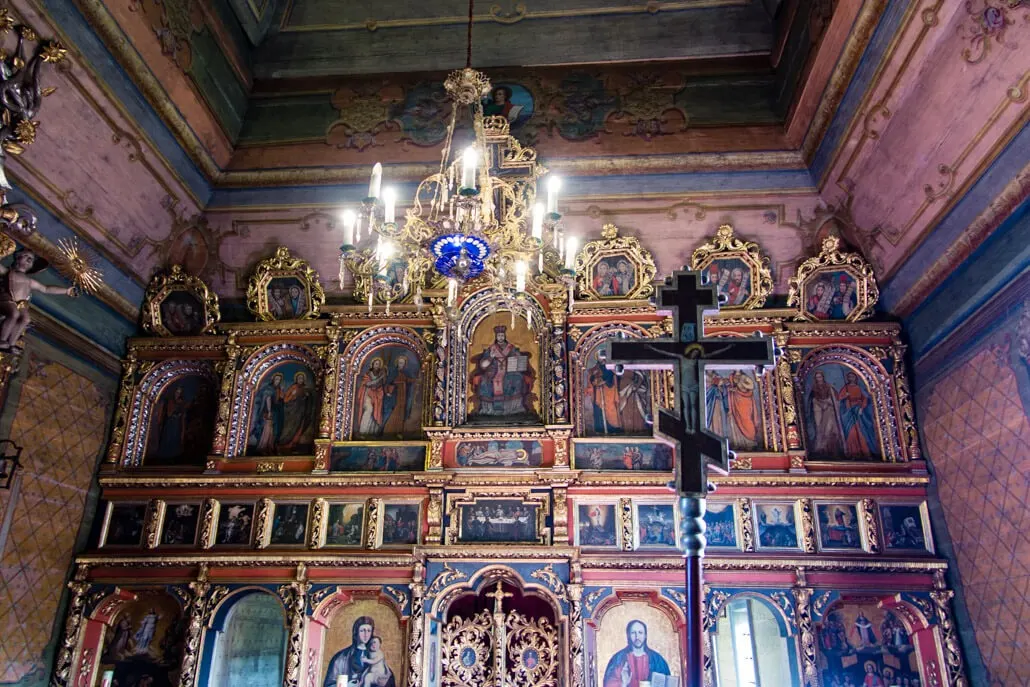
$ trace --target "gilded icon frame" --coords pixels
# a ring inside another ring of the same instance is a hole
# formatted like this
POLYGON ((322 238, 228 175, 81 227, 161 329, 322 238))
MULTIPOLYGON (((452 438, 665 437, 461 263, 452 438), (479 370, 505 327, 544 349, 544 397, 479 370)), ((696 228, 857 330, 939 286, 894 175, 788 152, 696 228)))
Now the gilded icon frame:
POLYGON ((316 549, 349 550, 360 550, 364 548, 366 537, 366 530, 369 520, 369 502, 365 499, 332 498, 326 500, 320 513, 317 504, 313 506, 310 519, 311 537, 312 546, 316 549), (347 506, 354 505, 361 507, 361 524, 358 544, 343 544, 328 542, 329 516, 331 509, 335 506, 347 506))
POLYGON ((652 254, 642 246, 636 237, 620 236, 618 227, 613 224, 604 224, 601 239, 588 242, 581 248, 575 258, 575 267, 578 296, 581 300, 592 301, 637 300, 646 299, 654 293, 654 283, 656 268, 652 254), (614 295, 603 295, 594 287, 594 272, 599 263, 615 258, 624 260, 634 267, 634 282, 625 292, 614 295))
POLYGON ((374 549, 409 549, 414 546, 420 545, 423 541, 423 520, 425 508, 425 499, 421 497, 412 497, 410 498, 386 498, 378 500, 376 518, 376 529, 374 533, 370 533, 369 541, 374 549), (418 529, 416 533, 416 540, 414 544, 404 543, 384 543, 384 533, 386 508, 390 506, 416 506, 418 529))
POLYGON ((812 501, 812 518, 815 531, 815 543, 818 552, 836 555, 868 554, 870 534, 863 520, 861 506, 858 501, 818 499, 812 501), (826 507, 847 506, 854 510, 855 526, 858 533, 858 545, 854 547, 840 547, 828 546, 823 543, 823 527, 819 511, 820 506, 826 507))
POLYGON ((147 528, 148 518, 154 518, 153 509, 149 501, 130 500, 132 501, 107 501, 101 532, 98 544, 98 549, 143 549, 147 543, 147 528), (136 544, 114 544, 109 542, 110 530, 115 508, 128 506, 143 507, 143 516, 140 522, 140 535, 136 544))
POLYGON ((876 511, 875 516, 882 540, 882 552, 900 555, 909 554, 918 556, 925 555, 935 555, 936 551, 927 501, 886 500, 888 501, 876 501, 876 511), (920 524, 924 545, 923 549, 891 547, 887 546, 887 534, 883 520, 883 507, 900 506, 918 508, 920 515, 920 524))
POLYGON ((164 337, 183 336, 194 336, 213 333, 216 325, 220 319, 220 310, 218 296, 201 279, 187 273, 181 265, 176 264, 171 266, 167 272, 160 272, 153 277, 147 287, 141 312, 143 330, 164 337), (177 293, 185 293, 192 297, 201 308, 201 322, 198 330, 193 332, 177 333, 170 330, 164 321, 162 307, 166 300, 177 293))
POLYGON ((805 545, 803 527, 803 521, 800 502, 796 500, 773 500, 769 501, 753 500, 752 505, 752 513, 754 532, 755 551, 782 551, 805 552, 805 545), (761 544, 760 509, 767 506, 781 506, 789 509, 793 516, 793 520, 796 542, 795 546, 785 546, 765 545, 761 544))
MULTIPOLYGON (((763 307, 773 290, 773 282, 770 266, 770 258, 763 253, 758 243, 741 239, 734 235, 734 229, 729 223, 719 226, 714 237, 694 250, 691 259, 690 269, 700 271, 710 270, 712 265, 724 260, 737 260, 748 268, 750 293, 747 298, 738 303, 720 304, 720 310, 749 310, 763 307)), ((709 285, 719 287, 719 282, 713 283, 709 279, 709 285)))
POLYGON ((671 500, 653 499, 634 499, 632 501, 632 531, 633 550, 652 551, 679 551, 681 524, 681 513, 675 502, 671 500), (674 544, 652 544, 640 542, 640 515, 641 509, 651 506, 670 507, 673 515, 673 535, 675 540, 674 544))
POLYGON ((732 551, 740 551, 742 548, 742 525, 740 516, 738 503, 734 500, 720 500, 708 499, 709 505, 714 504, 724 505, 728 506, 732 515, 732 521, 734 532, 734 537, 736 544, 732 546, 722 545, 715 545, 711 543, 706 544, 707 549, 727 552, 732 551))
POLYGON ((260 548, 289 549, 308 549, 310 543, 312 531, 313 502, 309 500, 295 499, 285 499, 283 500, 273 500, 271 506, 264 529, 259 536, 260 548), (305 507, 304 524, 304 532, 301 543, 276 543, 272 541, 275 525, 275 518, 280 508, 285 506, 301 506, 305 507))
POLYGON ((325 302, 325 295, 317 273, 305 260, 292 256, 288 248, 280 245, 273 256, 259 262, 249 281, 246 298, 248 309, 261 321, 280 321, 292 319, 317 319, 325 302), (305 290, 307 310, 302 315, 292 318, 275 316, 270 307, 268 295, 268 290, 273 279, 295 279, 303 285, 305 290))
POLYGON ((550 500, 550 493, 508 489, 501 491, 469 491, 447 494, 447 516, 446 543, 450 545, 456 544, 533 546, 546 545, 550 542, 551 529, 546 526, 547 518, 551 515, 550 500), (467 542, 462 540, 463 532, 461 513, 463 507, 476 505, 479 501, 509 501, 535 508, 534 528, 534 541, 502 542, 467 542))
POLYGON ((871 317, 879 298, 879 290, 873 269, 861 255, 855 252, 842 252, 840 238, 832 235, 823 240, 820 253, 815 257, 805 260, 799 267, 795 275, 789 279, 787 307, 796 307, 795 320, 818 322, 838 321, 855 322, 871 317), (807 309, 808 287, 818 281, 824 274, 844 272, 854 280, 855 288, 855 305, 843 319, 818 318, 807 309))
POLYGON ((608 551, 623 550, 624 545, 623 538, 624 532, 621 509, 617 497, 598 497, 577 498, 571 502, 573 532, 572 539, 574 545, 582 548, 603 550, 608 551), (581 521, 579 511, 580 507, 593 505, 612 507, 613 525, 616 541, 612 544, 583 544, 580 539, 580 525, 581 521))
POLYGON ((201 500, 184 499, 165 502, 161 507, 159 532, 157 546, 163 549, 190 549, 197 548, 202 528, 202 520, 204 505, 201 500), (197 507, 197 519, 193 534, 192 540, 186 543, 178 544, 171 544, 165 543, 165 533, 168 526, 168 514, 177 507, 186 505, 197 507))

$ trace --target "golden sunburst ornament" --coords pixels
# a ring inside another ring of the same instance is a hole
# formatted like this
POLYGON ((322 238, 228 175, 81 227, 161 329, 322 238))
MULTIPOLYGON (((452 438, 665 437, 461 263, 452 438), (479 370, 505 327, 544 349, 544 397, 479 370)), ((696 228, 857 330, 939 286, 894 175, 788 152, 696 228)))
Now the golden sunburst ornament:
POLYGON ((59 240, 58 245, 63 258, 65 275, 72 280, 76 288, 87 293, 95 293, 102 284, 102 272, 92 264, 96 260, 88 251, 79 246, 78 239, 73 237, 59 240))

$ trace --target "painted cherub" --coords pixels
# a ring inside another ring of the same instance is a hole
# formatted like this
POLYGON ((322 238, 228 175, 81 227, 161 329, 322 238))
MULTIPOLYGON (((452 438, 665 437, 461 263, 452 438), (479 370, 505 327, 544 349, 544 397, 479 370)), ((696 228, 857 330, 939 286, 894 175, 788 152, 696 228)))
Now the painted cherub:
POLYGON ((71 296, 75 294, 75 287, 47 286, 37 281, 30 276, 46 269, 49 263, 28 249, 19 249, 14 254, 13 264, 9 267, 0 265, 0 316, 4 317, 0 330, 0 351, 14 348, 30 322, 29 303, 33 291, 50 294, 71 296))
POLYGON ((379 636, 373 636, 369 643, 367 655, 361 658, 362 664, 366 666, 363 678, 363 687, 376 687, 380 680, 385 680, 390 676, 385 661, 385 655, 381 647, 382 641, 379 636))

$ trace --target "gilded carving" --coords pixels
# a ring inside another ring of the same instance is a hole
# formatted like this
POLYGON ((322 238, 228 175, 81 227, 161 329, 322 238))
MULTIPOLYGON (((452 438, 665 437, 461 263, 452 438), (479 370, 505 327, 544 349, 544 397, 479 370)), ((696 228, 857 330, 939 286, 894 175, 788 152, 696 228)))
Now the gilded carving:
POLYGON ((292 256, 287 248, 280 246, 273 257, 261 261, 250 279, 246 296, 248 309, 262 321, 268 321, 292 319, 316 319, 325 301, 325 296, 316 271, 312 269, 306 261, 292 256), (272 284, 273 280, 282 280, 282 288, 299 290, 298 301, 303 300, 298 308, 281 307, 270 292, 274 288, 272 284))
POLYGON ((285 607, 290 629, 288 639, 283 683, 283 687, 298 687, 300 682, 300 665, 302 656, 303 638, 305 626, 305 613, 307 606, 307 598, 312 584, 306 580, 306 566, 302 563, 297 565, 295 579, 288 584, 279 586, 277 591, 285 607))
POLYGON ((378 536, 382 514, 383 499, 378 498, 372 498, 368 500, 365 539, 365 547, 369 549, 375 549, 379 540, 378 536))
POLYGON ((443 514, 443 496, 442 489, 430 489, 427 511, 428 530, 427 543, 434 544, 440 543, 442 536, 443 514))
POLYGON ((571 683, 572 687, 586 687, 584 664, 585 657, 582 614, 583 606, 582 600, 583 586, 578 576, 573 575, 567 590, 570 609, 569 616, 570 636, 570 647, 571 683))
POLYGON ((118 399, 114 411, 114 419, 105 462, 112 464, 117 464, 124 448, 126 424, 131 402, 135 392, 136 373, 138 362, 134 351, 130 349, 127 357, 122 364, 122 373, 118 399))
POLYGON ((529 577, 541 580, 560 598, 566 598, 566 586, 553 568, 553 564, 548 563, 547 565, 532 572, 529 577))
POLYGON ((173 265, 169 271, 156 274, 151 280, 147 288, 142 309, 142 325, 144 330, 162 336, 190 336, 211 333, 220 318, 218 296, 200 279, 187 273, 181 265, 173 265))
POLYGON ((255 519, 256 523, 255 532, 255 536, 256 548, 263 549, 268 546, 271 533, 271 525, 272 513, 274 506, 271 498, 264 498, 259 500, 255 519))
POLYGON ((279 473, 283 472, 285 465, 284 461, 266 460, 261 460, 256 462, 256 470, 257 474, 275 473, 279 473))
POLYGON ((420 562, 414 566, 412 580, 409 586, 411 598, 410 615, 408 622, 409 632, 408 647, 410 658, 408 665, 408 685, 422 685, 423 659, 425 651, 423 637, 425 595, 426 591, 425 580, 425 568, 420 562))
POLYGON ((208 498, 203 503, 201 516, 199 524, 200 532, 198 540, 198 546, 202 549, 209 549, 213 546, 215 538, 217 521, 219 513, 220 505, 216 499, 208 498))
POLYGON ((709 284, 716 286, 718 295, 727 299, 720 304, 720 310, 747 309, 761 308, 773 290, 773 283, 769 257, 763 254, 759 244, 737 238, 731 225, 725 224, 719 227, 713 240, 696 248, 692 255, 690 269, 709 273, 709 284), (747 275, 742 274, 746 268, 747 275))
POLYGON ((879 296, 879 291, 873 269, 859 254, 840 252, 840 238, 832 235, 824 238, 820 254, 803 262, 789 282, 787 305, 799 308, 795 319, 813 321, 830 319, 831 315, 822 310, 822 300, 829 301, 831 295, 824 286, 821 299, 818 290, 810 292, 808 287, 826 274, 847 274, 845 281, 849 289, 845 297, 846 302, 840 306, 844 312, 844 319, 849 322, 865 319, 872 315, 879 296), (819 300, 810 307, 809 298, 819 300))
POLYGON ((800 532, 802 544, 802 549, 807 553, 816 553, 816 542, 813 505, 811 499, 802 499, 799 501, 800 521, 800 532))
POLYGON ((619 498, 619 525, 621 529, 621 540, 623 550, 629 551, 632 550, 634 540, 633 515, 632 499, 625 497, 619 498))
MULTIPOLYGON (((776 365, 776 375, 779 387, 778 393, 783 420, 787 450, 797 450, 801 448, 801 440, 797 414, 794 400, 796 397, 794 387, 790 356, 780 354, 777 358, 776 365)), ((785 332, 776 332, 774 336, 775 346, 781 351, 786 350, 789 335, 785 332)))
POLYGON ((59 653, 55 661, 53 674, 50 683, 50 687, 67 687, 70 679, 74 652, 79 640, 79 636, 86 607, 86 596, 92 586, 86 580, 89 570, 88 566, 78 565, 72 581, 68 583, 68 587, 71 591, 59 653))
POLYGON ((200 564, 198 571, 197 580, 189 583, 186 591, 179 587, 173 587, 174 592, 183 599, 186 611, 187 626, 183 644, 179 683, 179 687, 195 687, 204 628, 209 624, 213 611, 229 592, 229 588, 221 585, 213 586, 207 581, 208 569, 207 564, 200 564))
POLYGON ((903 344, 895 343, 891 348, 890 353, 893 364, 894 387, 897 398, 897 406, 900 412, 901 430, 908 460, 921 460, 918 432, 915 423, 915 413, 907 376, 905 372, 904 353, 906 348, 903 344))
POLYGON ((326 499, 321 497, 314 500, 312 508, 309 543, 312 549, 321 549, 324 543, 327 513, 327 503, 326 499))
POLYGON ((566 488, 555 488, 553 491, 553 517, 554 539, 554 544, 567 544, 569 540, 568 523, 568 509, 567 505, 568 493, 566 488))
POLYGON ((320 417, 318 437, 324 439, 330 438, 333 430, 333 421, 336 416, 335 407, 337 383, 337 375, 339 367, 339 344, 340 328, 336 326, 328 326, 325 331, 329 344, 322 349, 323 367, 322 398, 320 406, 320 417))
POLYGON ((954 592, 946 588, 945 578, 943 570, 937 570, 934 574, 934 591, 929 593, 935 605, 938 624, 942 637, 943 651, 948 674, 948 687, 969 687, 970 683, 965 675, 960 644, 957 630, 951 610, 951 602, 954 596, 954 592))
POLYGON ((435 578, 432 582, 426 594, 430 598, 434 597, 446 587, 450 584, 468 579, 467 573, 453 568, 450 564, 445 562, 442 570, 435 578))
POLYGON ((577 255, 575 262, 578 298, 589 301, 616 298, 627 300, 648 298, 654 291, 653 283, 656 273, 656 267, 651 253, 643 248, 636 237, 620 237, 618 228, 613 224, 605 224, 602 230, 602 238, 585 244, 577 255), (616 273, 612 283, 617 284, 617 288, 605 288, 601 290, 595 287, 597 272, 603 264, 607 273, 612 262, 616 273), (619 274, 618 261, 626 263, 633 272, 619 274), (625 283, 627 273, 630 283, 625 283))
POLYGON ((876 554, 880 553, 882 549, 881 540, 876 514, 877 508, 876 502, 872 499, 867 498, 860 501, 860 514, 866 533, 866 550, 870 553, 876 554))
POLYGON ((144 537, 146 548, 151 549, 157 548, 160 538, 161 527, 163 522, 165 509, 165 501, 158 499, 151 502, 145 527, 144 529, 145 537, 144 537))
POLYGON ((812 619, 811 602, 813 591, 807 587, 797 586, 792 589, 795 601, 795 622, 799 640, 799 647, 802 659, 802 669, 805 687, 820 687, 816 658, 815 633, 812 619))
POLYGON ((752 504, 750 498, 740 498, 737 500, 738 506, 737 511, 739 520, 738 524, 741 536, 742 551, 746 552, 755 552, 755 543, 754 522, 752 512, 752 504))
POLYGON ((226 451, 231 417, 233 389, 241 347, 236 344, 235 335, 230 332, 225 347, 225 360, 220 362, 221 380, 218 405, 218 415, 215 425, 214 438, 212 444, 212 454, 219 456, 224 456, 226 451))

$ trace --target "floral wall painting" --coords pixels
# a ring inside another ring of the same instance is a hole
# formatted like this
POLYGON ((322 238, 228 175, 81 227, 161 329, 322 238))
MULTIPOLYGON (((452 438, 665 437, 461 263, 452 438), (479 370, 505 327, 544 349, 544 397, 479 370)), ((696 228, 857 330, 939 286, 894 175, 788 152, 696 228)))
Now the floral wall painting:
POLYGON ((247 455, 268 456, 306 455, 313 453, 313 441, 318 421, 318 392, 315 386, 316 377, 306 364, 293 361, 287 361, 274 366, 264 374, 256 389, 251 407, 250 429, 247 445, 247 455))
POLYGON ((341 607, 333 616, 323 644, 323 662, 320 685, 337 686, 339 677, 346 677, 345 687, 403 687, 407 649, 403 629, 393 609, 374 599, 360 599, 341 607))
POLYGON ((513 327, 511 314, 507 312, 495 312, 482 320, 476 328, 469 344, 469 421, 478 424, 492 424, 503 425, 539 422, 540 381, 538 372, 540 361, 539 347, 533 333, 522 320, 517 320, 513 327))
POLYGON ((106 515, 106 520, 101 543, 101 547, 137 547, 142 544, 143 530, 148 505, 139 503, 109 503, 106 515))
POLYGON ((534 112, 534 101, 531 93, 523 86, 511 83, 498 83, 493 85, 489 94, 483 101, 483 112, 485 116, 501 116, 508 120, 513 128, 527 122, 534 112))
POLYGON ((933 551, 932 545, 927 535, 928 529, 928 516, 925 504, 881 504, 879 507, 885 547, 890 550, 903 551, 933 551))
POLYGON ((373 472, 420 471, 425 468, 426 452, 427 448, 425 443, 409 444, 383 444, 356 445, 352 444, 333 446, 331 450, 331 472, 373 472))
POLYGON ((230 503, 220 503, 218 523, 215 540, 215 545, 246 546, 251 543, 254 521, 255 507, 253 503, 230 503))
POLYGON ((738 451, 760 451, 766 449, 765 428, 763 416, 762 387, 753 369, 731 370, 706 370, 706 408, 709 427, 715 434, 728 437, 730 448, 738 451))
POLYGON ((375 349, 364 358, 357 374, 354 396, 354 412, 353 425, 355 438, 371 440, 420 438, 422 419, 422 388, 419 357, 405 345, 389 344, 375 349))
POLYGON ((275 504, 269 543, 273 546, 285 546, 302 545, 306 543, 309 504, 275 504))
POLYGON ((863 687, 867 685, 890 687, 907 684, 917 686, 926 684, 920 674, 911 636, 898 615, 875 604, 854 604, 847 603, 834 606, 827 612, 821 625, 817 626, 818 642, 817 662, 822 680, 821 684, 831 687, 863 687))
POLYGON ((795 504, 791 502, 773 503, 755 504, 754 509, 757 524, 758 544, 760 548, 769 549, 798 549, 798 537, 795 508, 795 504))
POLYGON ((325 543, 325 547, 361 547, 364 530, 365 503, 361 502, 353 503, 331 503, 328 508, 325 543))
POLYGON ((171 687, 177 685, 184 632, 183 617, 178 603, 166 594, 146 591, 138 593, 138 599, 124 605, 117 613, 105 630, 98 674, 112 669, 114 678, 113 684, 140 687, 171 687))
POLYGON ((200 510, 200 503, 168 503, 165 508, 163 528, 160 542, 162 546, 193 546, 196 542, 200 510))
POLYGON ((150 466, 160 465, 203 464, 211 448, 217 407, 217 389, 213 381, 204 375, 188 374, 175 379, 164 387, 151 409, 144 464, 150 466))
POLYGON ((857 509, 854 504, 817 504, 816 508, 819 530, 820 548, 824 550, 862 550, 862 538, 859 525, 857 509))
POLYGON ((576 505, 576 545, 587 547, 619 547, 619 530, 615 503, 581 503, 576 505))
POLYGON ((574 444, 574 464, 576 469, 589 470, 669 471, 673 469, 674 449, 667 444, 658 441, 644 442, 624 441, 576 440, 574 444))
POLYGON ((708 548, 738 548, 738 541, 735 508, 733 503, 709 501, 705 512, 704 519, 706 526, 705 534, 708 548))
POLYGON ((660 608, 647 601, 622 601, 604 611, 595 631, 595 653, 597 669, 597 687, 622 687, 629 682, 625 676, 638 683, 647 681, 651 684, 680 685, 681 662, 681 638, 671 618, 660 608))
POLYGON ((863 376, 852 368, 840 363, 825 363, 812 368, 804 381, 803 413, 806 426, 806 446, 810 458, 828 460, 879 460, 882 455, 873 399, 863 376))

